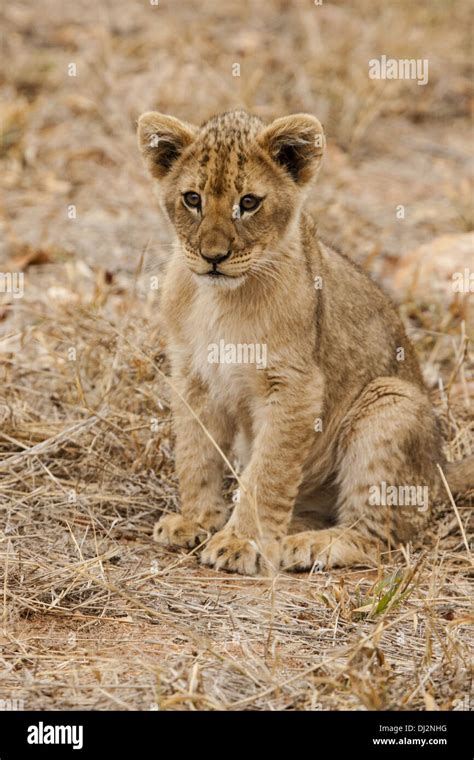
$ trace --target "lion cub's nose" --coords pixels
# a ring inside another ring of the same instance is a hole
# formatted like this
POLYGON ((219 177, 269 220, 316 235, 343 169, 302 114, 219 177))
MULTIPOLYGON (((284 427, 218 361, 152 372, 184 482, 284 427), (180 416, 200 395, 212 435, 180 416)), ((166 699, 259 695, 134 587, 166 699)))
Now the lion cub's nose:
POLYGON ((225 260, 229 258, 231 254, 230 250, 225 253, 217 253, 208 251, 206 252, 201 252, 201 256, 208 262, 214 264, 218 264, 225 260))

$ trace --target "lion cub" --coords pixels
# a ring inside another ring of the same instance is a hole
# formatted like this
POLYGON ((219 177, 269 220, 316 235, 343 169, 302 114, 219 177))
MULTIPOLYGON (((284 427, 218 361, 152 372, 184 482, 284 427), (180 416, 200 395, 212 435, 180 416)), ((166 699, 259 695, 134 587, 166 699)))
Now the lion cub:
POLYGON ((436 481, 436 462, 441 460, 440 437, 414 352, 392 303, 353 261, 319 242, 313 222, 303 212, 303 202, 317 174, 326 144, 320 122, 309 114, 290 115, 266 125, 259 119, 239 110, 218 115, 199 128, 153 111, 140 116, 138 131, 139 144, 147 166, 156 181, 160 202, 176 231, 176 246, 168 265, 162 293, 162 311, 166 324, 174 390, 172 403, 176 438, 176 462, 182 505, 181 514, 163 516, 154 529, 159 543, 191 547, 215 532, 205 545, 201 561, 218 568, 252 575, 267 567, 303 570, 318 564, 327 567, 372 561, 382 552, 410 538, 425 525, 436 481), (295 502, 316 500, 316 493, 329 485, 335 490, 325 529, 289 533, 295 502), (223 474, 237 438, 246 460, 233 512, 222 496, 223 474))

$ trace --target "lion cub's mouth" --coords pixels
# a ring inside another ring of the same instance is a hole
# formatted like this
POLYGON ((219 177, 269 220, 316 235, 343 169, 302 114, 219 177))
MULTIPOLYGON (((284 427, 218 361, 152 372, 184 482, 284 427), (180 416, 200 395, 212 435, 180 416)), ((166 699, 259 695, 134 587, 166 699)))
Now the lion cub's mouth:
POLYGON ((204 274, 210 277, 229 277, 225 273, 220 271, 216 269, 213 269, 204 274))
POLYGON ((242 284, 245 279, 245 275, 231 275, 214 268, 206 272, 198 274, 195 274, 197 280, 216 286, 220 286, 224 288, 235 288, 242 284))

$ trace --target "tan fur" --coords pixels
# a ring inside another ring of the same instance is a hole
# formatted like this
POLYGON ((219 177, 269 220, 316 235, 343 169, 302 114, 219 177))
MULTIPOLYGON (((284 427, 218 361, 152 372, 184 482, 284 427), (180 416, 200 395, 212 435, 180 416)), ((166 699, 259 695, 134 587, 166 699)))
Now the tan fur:
POLYGON ((440 438, 415 356, 396 311, 382 291, 352 261, 318 241, 314 225, 301 208, 318 170, 325 145, 322 127, 315 118, 304 113, 278 119, 268 126, 241 110, 220 115, 198 128, 157 113, 144 113, 139 122, 139 144, 149 170, 158 181, 158 196, 176 232, 176 249, 169 261, 162 293, 162 312, 166 322, 173 381, 179 393, 172 399, 176 441, 176 463, 182 503, 181 515, 164 516, 155 527, 156 541, 192 547, 210 533, 218 531, 204 546, 202 561, 215 567, 253 575, 266 568, 310 569, 316 561, 327 567, 370 561, 421 531, 429 516, 429 505, 374 506, 369 499, 370 488, 380 485, 429 488, 430 503, 438 485, 436 462, 441 461, 440 438), (267 365, 209 363, 209 347, 222 341, 234 345, 265 345, 267 365), (225 463, 215 444, 229 457, 237 438, 241 457, 248 460, 241 477, 240 499, 232 510, 221 494, 225 463), (296 504, 305 503, 307 511, 323 491, 333 494, 333 503, 325 506, 326 528, 293 533, 296 504), (263 198, 257 209, 244 214, 239 205, 246 194, 263 198), (200 194, 200 208, 187 207, 189 192, 200 194), (184 398, 198 417, 202 426, 180 399, 184 398))

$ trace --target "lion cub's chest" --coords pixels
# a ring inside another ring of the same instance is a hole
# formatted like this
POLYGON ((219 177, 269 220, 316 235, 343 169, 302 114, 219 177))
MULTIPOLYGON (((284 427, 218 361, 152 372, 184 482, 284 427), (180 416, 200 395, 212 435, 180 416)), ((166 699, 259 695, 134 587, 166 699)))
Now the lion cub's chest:
POLYGON ((206 382, 213 397, 226 404, 228 409, 238 410, 239 405, 243 403, 248 404, 252 396, 257 396, 263 380, 262 372, 266 366, 266 344, 259 340, 255 327, 242 320, 237 320, 235 316, 219 307, 208 298, 203 302, 198 298, 188 317, 186 335, 188 346, 191 351, 192 369, 206 382))

